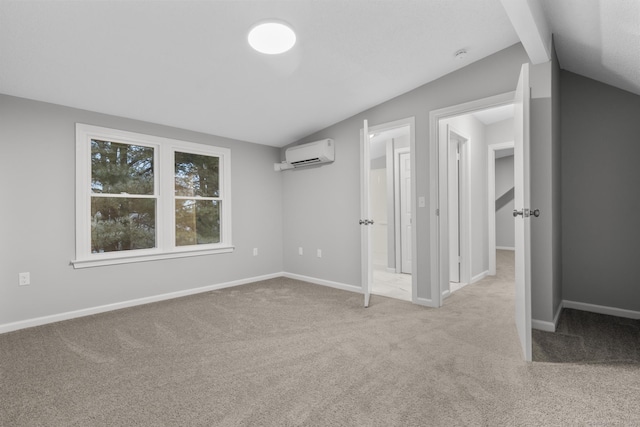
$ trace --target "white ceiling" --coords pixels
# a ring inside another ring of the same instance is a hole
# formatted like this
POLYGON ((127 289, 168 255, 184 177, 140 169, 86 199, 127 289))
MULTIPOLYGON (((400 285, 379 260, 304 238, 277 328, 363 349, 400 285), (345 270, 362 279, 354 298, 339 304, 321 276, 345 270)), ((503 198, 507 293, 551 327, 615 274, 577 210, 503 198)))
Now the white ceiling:
MULTIPOLYGON (((262 0, 156 1, 22 1, 0 0, 0 93, 44 101, 268 145, 283 146, 520 41, 501 2, 512 0, 313 0, 279 1, 262 0), (268 17, 286 21, 297 31, 298 41, 293 50, 281 56, 267 56, 253 52, 245 41, 250 26, 268 17), (463 62, 454 58, 455 51, 464 48, 469 52, 463 62)), ((638 39, 637 0, 546 0, 542 7, 555 34, 562 67, 640 93, 639 54, 634 44, 638 39), (611 40, 620 40, 630 48, 625 50, 611 40), (585 30, 596 28, 597 37, 585 30)))

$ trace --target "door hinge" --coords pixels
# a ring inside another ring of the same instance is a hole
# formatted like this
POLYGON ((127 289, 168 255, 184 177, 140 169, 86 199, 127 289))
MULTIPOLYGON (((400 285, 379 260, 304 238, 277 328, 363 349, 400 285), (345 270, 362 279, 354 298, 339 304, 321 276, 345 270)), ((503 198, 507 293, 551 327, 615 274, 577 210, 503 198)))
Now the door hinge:
POLYGON ((436 216, 439 216, 440 214, 440 210, 438 209, 436 209, 436 216))

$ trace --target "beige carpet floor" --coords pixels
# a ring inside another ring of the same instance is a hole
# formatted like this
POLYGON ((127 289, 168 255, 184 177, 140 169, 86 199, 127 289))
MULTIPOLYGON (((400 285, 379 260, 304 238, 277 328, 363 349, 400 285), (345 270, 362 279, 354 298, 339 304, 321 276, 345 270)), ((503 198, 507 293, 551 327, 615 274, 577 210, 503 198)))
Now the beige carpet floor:
POLYGON ((496 278, 488 279, 456 292, 441 309, 431 309, 384 297, 372 296, 371 308, 363 309, 361 295, 287 279, 277 279, 53 324, 0 335, 0 426, 27 426, 568 426, 640 425, 640 372, 637 365, 523 363, 513 320, 513 285, 508 280, 509 272, 500 271, 496 278))

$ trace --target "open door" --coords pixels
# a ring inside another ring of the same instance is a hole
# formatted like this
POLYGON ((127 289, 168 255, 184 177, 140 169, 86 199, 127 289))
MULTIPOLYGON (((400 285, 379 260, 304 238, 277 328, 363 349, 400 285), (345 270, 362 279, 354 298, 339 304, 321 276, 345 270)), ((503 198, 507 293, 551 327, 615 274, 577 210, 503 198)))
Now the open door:
POLYGON ((530 241, 530 224, 532 212, 530 208, 530 161, 529 157, 530 117, 530 97, 529 64, 523 64, 515 93, 514 112, 514 181, 515 187, 514 191, 515 241, 515 316, 516 326, 523 352, 526 361, 532 361, 531 314, 531 264, 530 241))
POLYGON ((369 193, 370 187, 370 139, 367 120, 364 120, 363 129, 363 133, 361 139, 361 217, 359 221, 361 228, 361 243, 362 287, 364 295, 364 307, 368 307, 372 288, 373 274, 372 268, 371 248, 369 243, 371 239, 371 226, 374 222, 370 219, 369 193))

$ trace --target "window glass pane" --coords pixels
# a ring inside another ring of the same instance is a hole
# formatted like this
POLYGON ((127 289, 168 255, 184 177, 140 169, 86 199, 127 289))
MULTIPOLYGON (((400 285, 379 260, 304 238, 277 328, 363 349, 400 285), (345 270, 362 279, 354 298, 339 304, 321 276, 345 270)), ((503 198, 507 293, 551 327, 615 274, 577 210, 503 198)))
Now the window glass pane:
POLYGON ((95 253, 153 248, 155 247, 155 230, 156 200, 147 198, 141 199, 117 197, 91 197, 91 251, 95 253))
POLYGON ((99 140, 91 139, 91 188, 93 193, 122 194, 120 193, 154 195, 154 166, 153 162, 154 148, 99 140))
POLYGON ((221 202, 216 200, 199 200, 183 199, 181 200, 176 200, 176 246, 181 246, 205 244, 220 243, 220 214, 221 202))
POLYGON ((189 197, 197 196, 206 197, 219 197, 219 159, 218 157, 179 152, 175 152, 175 195, 189 197))

